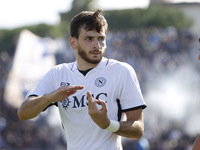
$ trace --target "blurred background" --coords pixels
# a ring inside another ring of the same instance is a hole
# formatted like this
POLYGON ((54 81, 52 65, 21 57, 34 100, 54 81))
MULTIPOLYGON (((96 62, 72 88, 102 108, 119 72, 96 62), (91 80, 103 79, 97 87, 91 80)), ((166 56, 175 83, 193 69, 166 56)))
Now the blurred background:
POLYGON ((146 103, 148 107, 144 110, 145 132, 143 137, 138 141, 124 138, 122 139, 124 150, 190 150, 196 138, 200 133, 200 61, 198 61, 199 50, 200 22, 199 18, 200 0, 141 0, 137 2, 132 0, 57 0, 47 1, 31 0, 27 1, 23 0, 18 0, 14 1, 10 0, 0 0, 0 150, 62 150, 66 149, 66 144, 62 132, 60 119, 56 107, 53 107, 42 113, 34 119, 27 121, 20 121, 17 116, 17 109, 27 95, 34 87, 42 76, 54 65, 61 63, 70 62, 75 60, 74 54, 68 43, 69 33, 69 22, 74 15, 83 10, 96 10, 100 8, 104 9, 103 13, 109 24, 109 31, 107 37, 107 46, 106 57, 115 59, 126 62, 133 66, 137 74, 146 103))

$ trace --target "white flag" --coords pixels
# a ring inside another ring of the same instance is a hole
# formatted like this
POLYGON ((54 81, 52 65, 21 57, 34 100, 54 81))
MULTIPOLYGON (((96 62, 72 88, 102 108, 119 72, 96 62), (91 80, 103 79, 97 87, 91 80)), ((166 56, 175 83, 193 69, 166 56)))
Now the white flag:
POLYGON ((55 56, 54 55, 57 49, 57 45, 55 40, 48 38, 42 38, 34 34, 27 30, 23 30, 20 35, 15 54, 11 71, 10 71, 5 90, 4 97, 7 103, 11 105, 13 107, 18 108, 21 104, 25 97, 27 93, 28 92, 37 84, 39 80, 52 66, 56 64, 55 56))

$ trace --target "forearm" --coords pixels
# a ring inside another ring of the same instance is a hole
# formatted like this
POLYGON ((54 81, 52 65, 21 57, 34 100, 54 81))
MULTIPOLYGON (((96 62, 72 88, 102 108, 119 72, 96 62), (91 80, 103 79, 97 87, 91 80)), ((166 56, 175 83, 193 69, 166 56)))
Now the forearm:
POLYGON ((18 110, 18 115, 21 121, 22 120, 26 120, 34 118, 40 114, 40 112, 41 112, 51 103, 49 99, 48 100, 48 96, 46 93, 46 95, 35 97, 30 97, 26 99, 28 100, 25 100, 18 110))
POLYGON ((54 102, 58 102, 62 101, 71 95, 72 95, 78 91, 76 90, 80 90, 83 89, 83 86, 79 85, 77 86, 63 86, 52 92, 48 94, 46 94, 42 96, 34 97, 30 97, 25 101, 24 102, 21 106, 18 111, 18 115, 21 120, 26 120, 31 119, 39 115, 39 113, 43 111, 50 103, 54 102))
POLYGON ((128 120, 119 122, 120 126, 119 124, 119 129, 115 132, 114 133, 124 137, 131 138, 137 140, 141 138, 144 132, 144 129, 143 114, 141 107, 140 109, 130 111, 126 112, 127 119, 128 120))
POLYGON ((144 130, 143 115, 142 108, 137 108, 139 109, 132 110, 125 112, 127 119, 127 121, 122 122, 118 122, 113 120, 109 120, 108 116, 107 115, 107 107, 104 101, 98 100, 93 100, 92 96, 90 92, 87 92, 88 100, 88 112, 93 121, 101 128, 114 133, 125 137, 134 139, 136 140, 140 139, 143 134, 144 130), (96 104, 98 104, 102 106, 101 110, 97 108, 96 104))
POLYGON ((143 134, 144 130, 144 127, 143 122, 139 121, 123 121, 125 122, 120 122, 120 127, 118 131, 114 133, 124 137, 131 138, 136 140, 140 139, 143 134))

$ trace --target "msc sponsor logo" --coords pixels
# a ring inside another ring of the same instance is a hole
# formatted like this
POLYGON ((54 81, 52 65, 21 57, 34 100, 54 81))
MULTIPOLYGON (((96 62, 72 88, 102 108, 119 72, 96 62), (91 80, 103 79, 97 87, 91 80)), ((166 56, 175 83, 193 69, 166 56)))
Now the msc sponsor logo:
MULTIPOLYGON (((65 110, 70 107, 73 108, 77 109, 76 108, 84 107, 88 106, 88 99, 86 95, 83 95, 79 98, 76 97, 78 96, 73 96, 69 97, 63 101, 61 101, 62 105, 65 110)), ((107 93, 99 93, 99 95, 98 93, 95 97, 93 93, 92 96, 94 99, 99 99, 103 100, 106 99, 107 95, 107 93)), ((107 102, 106 100, 105 102, 107 102)))

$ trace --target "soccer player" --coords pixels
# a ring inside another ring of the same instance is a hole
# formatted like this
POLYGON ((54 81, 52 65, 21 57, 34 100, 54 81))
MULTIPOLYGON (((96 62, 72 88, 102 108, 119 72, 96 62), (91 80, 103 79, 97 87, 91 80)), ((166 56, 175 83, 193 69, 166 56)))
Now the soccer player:
POLYGON ((18 110, 18 115, 21 120, 25 120, 33 118, 37 116, 50 105, 55 104, 58 106, 63 128, 67 141, 67 150, 122 150, 121 140, 121 136, 138 140, 142 136, 144 131, 143 110, 146 106, 141 91, 134 69, 128 64, 124 62, 120 62, 116 60, 105 58, 104 55, 106 47, 106 36, 108 25, 106 20, 99 9, 96 12, 84 11, 76 15, 72 20, 70 26, 70 35, 69 42, 75 53, 76 58, 75 62, 59 64, 59 65, 53 67, 41 80, 34 90, 23 103, 18 110))

